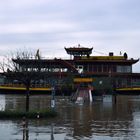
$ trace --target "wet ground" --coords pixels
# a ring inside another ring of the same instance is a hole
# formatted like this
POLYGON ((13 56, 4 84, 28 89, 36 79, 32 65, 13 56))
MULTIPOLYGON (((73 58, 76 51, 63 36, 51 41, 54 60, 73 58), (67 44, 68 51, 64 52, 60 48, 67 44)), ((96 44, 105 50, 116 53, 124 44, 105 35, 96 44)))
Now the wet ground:
MULTIPOLYGON (((140 96, 122 96, 118 95, 116 104, 115 104, 109 100, 103 100, 100 97, 98 100, 94 100, 94 102, 90 104, 78 105, 70 102, 69 98, 65 97, 56 97, 56 109, 59 113, 58 117, 50 119, 40 119, 26 120, 26 125, 22 124, 24 123, 22 119, 4 120, 0 120, 0 139, 5 140, 139 140, 140 138, 140 96)), ((8 109, 13 110, 17 109, 20 110, 25 110, 25 95, 0 95, 0 110, 8 109)), ((30 97, 30 109, 45 109, 50 107, 50 97, 45 95, 34 95, 30 97)))

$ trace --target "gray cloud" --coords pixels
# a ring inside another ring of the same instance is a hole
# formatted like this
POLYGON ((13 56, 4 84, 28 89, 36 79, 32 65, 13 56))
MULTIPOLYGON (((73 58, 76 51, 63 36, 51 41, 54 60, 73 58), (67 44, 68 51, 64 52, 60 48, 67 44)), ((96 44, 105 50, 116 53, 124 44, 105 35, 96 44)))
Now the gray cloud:
MULTIPOLYGON (((140 34, 140 20, 139 16, 140 12, 139 4, 140 6, 140 1, 136 0, 85 0, 47 0, 26 0, 22 1, 16 0, 5 0, 0 2, 0 45, 1 55, 6 53, 11 50, 24 47, 22 46, 26 46, 32 49, 38 49, 42 50, 44 55, 47 55, 48 52, 52 52, 48 54, 54 54, 59 56, 65 54, 65 51, 62 51, 64 46, 71 46, 76 45, 79 43, 89 47, 94 46, 94 49, 107 53, 110 51, 114 51, 117 55, 119 51, 128 52, 130 57, 139 57, 139 46, 140 42, 139 38, 140 34)), ((140 66, 136 66, 135 69, 140 68, 140 66)))

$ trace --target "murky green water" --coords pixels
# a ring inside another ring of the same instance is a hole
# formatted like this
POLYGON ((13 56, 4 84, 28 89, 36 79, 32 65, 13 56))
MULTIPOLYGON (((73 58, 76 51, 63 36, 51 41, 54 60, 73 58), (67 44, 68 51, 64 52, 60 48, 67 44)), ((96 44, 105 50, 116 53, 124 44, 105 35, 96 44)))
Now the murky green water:
MULTIPOLYGON (((139 140, 140 138, 140 96, 118 96, 116 105, 111 102, 103 102, 102 100, 94 101, 92 104, 78 105, 70 102, 68 98, 64 97, 56 97, 56 109, 59 113, 58 117, 51 119, 42 119, 26 120, 27 127, 23 127, 23 123, 22 119, 16 120, 0 120, 0 139, 3 140, 45 140, 139 140)), ((0 110, 8 109, 15 110, 13 109, 25 110, 25 99, 24 95, 0 95, 0 110)), ((50 97, 43 95, 35 95, 30 97, 30 109, 45 109, 50 107, 50 97)))

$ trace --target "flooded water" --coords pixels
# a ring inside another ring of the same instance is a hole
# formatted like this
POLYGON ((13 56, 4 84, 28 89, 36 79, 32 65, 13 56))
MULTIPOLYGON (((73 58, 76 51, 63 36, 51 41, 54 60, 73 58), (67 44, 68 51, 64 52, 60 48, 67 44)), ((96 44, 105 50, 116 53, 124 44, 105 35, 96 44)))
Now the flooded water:
MULTIPOLYGON (((100 100, 96 100, 91 104, 78 105, 71 102, 69 100, 67 97, 56 97, 56 109, 60 114, 55 118, 38 119, 26 120, 26 127, 23 126, 23 120, 18 119, 8 120, 0 120, 0 139, 5 140, 139 140, 140 138, 140 96, 121 96, 117 96, 117 101, 115 105, 112 101, 100 100)), ((13 110, 17 109, 20 110, 25 110, 25 99, 24 95, 0 95, 0 110, 8 109, 13 110)), ((30 97, 30 109, 45 109, 50 107, 50 97, 45 95, 34 95, 30 97)))

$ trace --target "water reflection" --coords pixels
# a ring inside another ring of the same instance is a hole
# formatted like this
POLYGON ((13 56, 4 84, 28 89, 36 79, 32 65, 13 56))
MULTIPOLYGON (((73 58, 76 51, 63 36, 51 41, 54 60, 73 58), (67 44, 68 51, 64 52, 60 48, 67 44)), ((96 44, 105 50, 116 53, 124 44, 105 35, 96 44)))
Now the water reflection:
MULTIPOLYGON (((56 108, 59 113, 59 116, 55 118, 47 119, 23 120, 25 119, 17 120, 0 120, 0 133, 1 139, 5 140, 9 139, 12 140, 16 139, 17 140, 42 140, 46 139, 51 140, 98 140, 108 139, 112 140, 120 139, 125 140, 129 139, 136 140, 140 139, 140 96, 117 96, 117 104, 111 103, 113 102, 94 101, 93 104, 77 105, 69 101, 68 97, 56 97, 56 108)), ((13 109, 24 110, 25 108, 25 95, 0 95, 0 100, 1 110, 6 109, 15 110, 13 109)), ((31 109, 45 109, 50 107, 50 97, 43 95, 30 96, 30 105, 31 109)))
POLYGON ((5 110, 5 103, 6 99, 5 101, 5 95, 1 95, 0 98, 0 110, 3 110, 1 111, 5 110))

